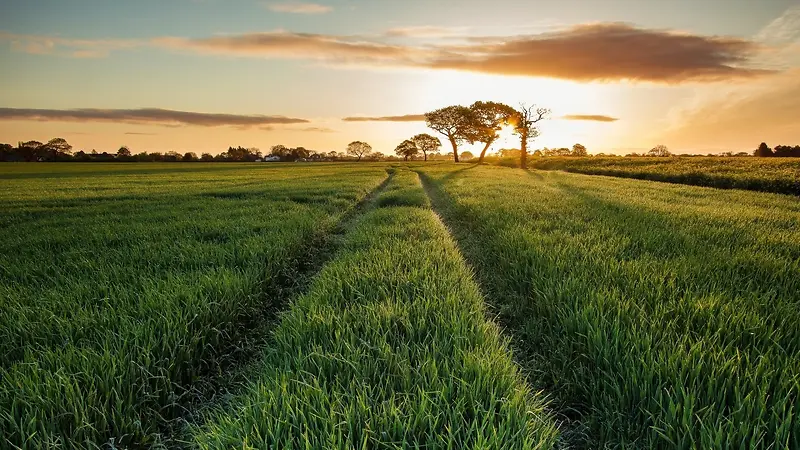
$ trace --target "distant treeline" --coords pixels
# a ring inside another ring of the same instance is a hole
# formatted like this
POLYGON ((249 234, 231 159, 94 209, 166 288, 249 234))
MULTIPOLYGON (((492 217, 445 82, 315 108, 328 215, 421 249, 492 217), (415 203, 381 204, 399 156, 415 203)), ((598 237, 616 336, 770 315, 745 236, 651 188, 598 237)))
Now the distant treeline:
MULTIPOLYGON (((216 156, 206 152, 199 155, 194 152, 179 153, 174 151, 133 153, 127 146, 122 146, 115 153, 80 150, 73 153, 73 148, 64 138, 55 138, 45 143, 34 141, 19 142, 16 147, 9 144, 0 144, 0 162, 50 162, 55 161, 92 162, 211 162, 310 161, 356 161, 445 160, 468 161, 475 159, 474 154, 466 150, 458 155, 451 153, 440 153, 441 144, 438 138, 425 134, 420 134, 400 144, 396 150, 397 156, 374 152, 369 144, 359 141, 350 142, 345 151, 317 151, 299 147, 292 148, 282 145, 272 146, 266 155, 257 148, 231 147, 216 156)), ((667 157, 671 156, 688 157, 714 156, 719 157, 800 157, 800 145, 793 146, 781 145, 771 148, 763 142, 754 152, 730 152, 704 155, 684 154, 674 155, 663 145, 658 145, 646 153, 628 153, 623 157, 667 157)), ((614 154, 589 154, 586 147, 580 143, 571 147, 544 148, 533 151, 530 157, 614 157, 614 154)), ((518 149, 500 149, 494 156, 485 154, 489 146, 486 145, 477 161, 516 167, 520 167, 522 150, 518 149)), ((491 145, 494 139, 486 139, 491 145)))
MULTIPOLYGON (((126 146, 120 147, 115 153, 79 150, 73 153, 73 148, 64 138, 55 138, 45 143, 35 141, 19 142, 16 147, 9 144, 0 144, 0 161, 7 162, 179 162, 231 162, 292 161, 397 161, 404 159, 396 156, 388 156, 378 152, 371 152, 371 147, 364 143, 365 147, 361 148, 358 153, 353 153, 352 142, 346 151, 315 151, 300 147, 293 148, 280 145, 272 146, 268 154, 263 154, 258 148, 230 147, 225 151, 216 155, 205 153, 199 155, 194 152, 179 153, 174 151, 163 152, 144 152, 134 153, 126 146)), ((428 158, 435 160, 453 160, 452 155, 433 153, 428 158)))

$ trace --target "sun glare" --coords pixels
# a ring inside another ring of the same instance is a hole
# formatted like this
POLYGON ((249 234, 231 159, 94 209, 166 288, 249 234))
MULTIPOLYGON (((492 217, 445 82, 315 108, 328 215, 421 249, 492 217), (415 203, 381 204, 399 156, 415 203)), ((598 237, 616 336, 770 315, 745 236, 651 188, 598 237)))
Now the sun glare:
MULTIPOLYGON (((607 136, 615 129, 615 124, 586 121, 563 120, 562 116, 573 114, 585 114, 599 111, 608 112, 618 101, 604 85, 551 79, 487 75, 453 71, 445 72, 429 72, 421 88, 423 94, 409 100, 415 110, 426 111, 453 104, 468 105, 478 100, 489 100, 502 102, 516 107, 521 102, 532 103, 552 109, 551 119, 541 123, 542 135, 532 143, 532 148, 571 146, 579 141, 592 148, 611 144, 607 136)), ((502 148, 517 148, 519 143, 511 128, 506 126, 500 133, 500 138, 491 146, 490 153, 502 148)))

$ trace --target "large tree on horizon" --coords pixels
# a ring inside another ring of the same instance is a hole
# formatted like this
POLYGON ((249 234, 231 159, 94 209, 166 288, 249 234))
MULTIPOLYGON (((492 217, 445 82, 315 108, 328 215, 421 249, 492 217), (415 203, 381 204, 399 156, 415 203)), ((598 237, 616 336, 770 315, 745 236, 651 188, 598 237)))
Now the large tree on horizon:
POLYGON ((410 139, 416 145, 419 150, 423 152, 424 157, 424 161, 427 161, 428 153, 436 153, 442 145, 440 139, 429 134, 425 133, 421 133, 416 135, 410 139))
POLYGON ((774 153, 772 149, 764 142, 762 142, 759 146, 754 152, 754 156, 759 157, 769 157, 774 156, 774 153))
POLYGON ((473 142, 470 137, 471 116, 473 112, 467 107, 459 105, 454 105, 438 109, 425 114, 426 122, 430 128, 445 136, 451 144, 455 162, 459 162, 458 148, 458 144, 464 142, 473 142))
POLYGON ((348 155, 355 156, 357 157, 357 161, 361 160, 363 156, 368 155, 372 151, 372 147, 368 143, 361 141, 354 141, 347 145, 346 151, 348 155))
POLYGON ((516 112, 512 107, 499 102, 490 102, 477 101, 470 106, 471 116, 471 125, 468 131, 469 135, 469 140, 473 142, 481 142, 485 144, 479 156, 478 163, 483 163, 487 151, 491 145, 499 137, 498 132, 502 126, 508 123, 515 116, 516 112))
POLYGON ((396 147, 395 152, 398 156, 402 156, 406 162, 409 157, 413 157, 415 155, 419 153, 419 149, 414 141, 407 139, 400 144, 396 147))

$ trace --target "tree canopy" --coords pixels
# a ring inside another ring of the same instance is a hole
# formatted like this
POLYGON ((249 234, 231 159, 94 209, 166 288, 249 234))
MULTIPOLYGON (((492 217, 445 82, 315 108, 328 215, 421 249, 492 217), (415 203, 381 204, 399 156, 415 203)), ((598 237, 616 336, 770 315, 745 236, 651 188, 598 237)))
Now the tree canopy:
POLYGON ((419 153, 419 149, 415 143, 411 140, 406 139, 400 144, 396 147, 395 152, 398 156, 402 156, 406 161, 410 157, 412 157, 419 153))
POLYGON ((424 155, 424 160, 427 161, 429 153, 436 153, 441 148, 442 144, 439 138, 433 136, 425 133, 421 133, 414 136, 410 139, 424 155))
POLYGON ((478 163, 483 162, 486 152, 494 141, 499 137, 498 132, 504 124, 508 124, 511 119, 516 115, 516 111, 511 107, 502 103, 489 101, 488 102, 478 101, 470 105, 470 125, 467 130, 468 137, 470 142, 483 142, 485 145, 480 154, 478 163))
POLYGON ((468 107, 458 105, 454 105, 438 109, 425 114, 426 122, 428 126, 435 131, 445 136, 451 144, 455 162, 459 162, 458 145, 464 142, 474 142, 471 138, 470 128, 472 124, 471 111, 468 107))
POLYGON ((360 161, 363 157, 367 155, 372 151, 372 147, 368 143, 361 141, 354 141, 347 145, 346 154, 357 157, 357 160, 360 161))

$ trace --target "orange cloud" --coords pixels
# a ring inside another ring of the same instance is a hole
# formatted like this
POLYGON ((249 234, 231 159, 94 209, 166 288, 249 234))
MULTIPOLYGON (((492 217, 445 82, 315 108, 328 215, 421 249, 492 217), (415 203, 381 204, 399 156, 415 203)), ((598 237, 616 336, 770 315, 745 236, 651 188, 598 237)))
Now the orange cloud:
POLYGON ((410 26, 406 27, 400 27, 392 28, 386 31, 385 35, 389 37, 408 37, 417 38, 440 37, 454 36, 464 31, 464 28, 441 27, 437 26, 410 26))
POLYGON ((770 71, 745 67, 760 49, 752 41, 736 38, 712 37, 658 30, 650 30, 619 23, 603 23, 576 26, 565 30, 536 35, 505 38, 497 37, 472 39, 472 44, 448 48, 450 54, 437 57, 426 65, 434 68, 464 70, 504 75, 536 76, 585 81, 607 81, 630 80, 665 83, 704 82, 756 77, 770 71))
POLYGON ((396 45, 341 36, 284 32, 255 33, 194 39, 180 38, 162 38, 154 40, 154 44, 171 48, 226 55, 235 54, 254 57, 312 59, 335 63, 356 63, 364 65, 460 70, 493 74, 557 78, 581 81, 612 81, 631 80, 663 83, 706 82, 754 77, 772 72, 747 66, 761 49, 754 42, 737 38, 712 37, 658 30, 648 30, 617 22, 576 26, 564 30, 536 35, 468 38, 468 42, 461 45, 434 45, 418 46, 396 45))
POLYGON ((618 121, 619 119, 614 117, 603 115, 592 115, 572 114, 561 116, 563 120, 584 121, 612 122, 618 121))
POLYGON ((70 109, 66 110, 38 109, 0 108, 0 120, 24 120, 74 122, 106 122, 136 124, 151 124, 165 126, 174 126, 187 125, 208 127, 221 126, 234 126, 242 128, 259 127, 268 127, 274 125, 309 123, 306 119, 293 118, 281 116, 247 115, 190 112, 153 108, 131 109, 70 109))
MULTIPOLYGON (((30 53, 55 54, 77 57, 102 57, 112 50, 148 45, 168 49, 210 54, 271 58, 316 60, 331 64, 457 70, 502 75, 558 78, 579 81, 618 81, 627 80, 673 84, 688 82, 709 82, 756 77, 774 72, 752 66, 754 60, 763 55, 765 50, 754 42, 745 39, 708 36, 639 28, 621 23, 602 23, 575 26, 558 31, 532 35, 480 37, 465 38, 465 43, 458 45, 392 45, 379 39, 280 31, 199 38, 159 37, 146 42, 131 40, 80 40, 30 35, 18 35, 0 32, 0 40, 10 40, 13 49, 30 53)), ((396 36, 410 36, 443 31, 437 27, 412 27, 389 32, 396 36)), ((279 8, 312 11, 315 4, 287 3, 279 8)))
POLYGON ((186 50, 203 53, 273 58, 300 59, 309 59, 341 63, 364 63, 372 65, 414 65, 413 60, 423 58, 427 52, 409 47, 392 45, 346 37, 306 33, 295 33, 279 31, 193 39, 174 37, 157 38, 152 41, 154 45, 179 50, 186 50))
POLYGON ((405 122, 426 121, 425 116, 421 114, 406 114, 408 115, 390 116, 366 117, 361 116, 349 117, 344 118, 341 120, 348 122, 370 122, 374 121, 381 122, 405 122))
POLYGON ((269 9, 275 12, 299 14, 322 14, 330 12, 333 8, 329 6, 312 3, 278 3, 266 5, 269 9))

